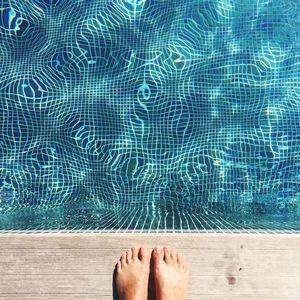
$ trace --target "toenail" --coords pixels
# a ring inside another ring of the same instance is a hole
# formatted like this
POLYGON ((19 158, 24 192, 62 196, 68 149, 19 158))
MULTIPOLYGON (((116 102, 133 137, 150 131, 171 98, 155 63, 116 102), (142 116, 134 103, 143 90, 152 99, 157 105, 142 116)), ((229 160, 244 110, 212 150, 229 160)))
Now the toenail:
POLYGON ((162 251, 161 247, 156 247, 155 250, 156 253, 161 253, 162 251))

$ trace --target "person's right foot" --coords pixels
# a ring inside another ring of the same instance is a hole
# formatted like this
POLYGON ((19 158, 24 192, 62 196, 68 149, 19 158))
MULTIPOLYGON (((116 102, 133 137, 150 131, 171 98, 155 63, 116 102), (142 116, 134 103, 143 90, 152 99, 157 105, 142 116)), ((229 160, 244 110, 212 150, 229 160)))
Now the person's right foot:
POLYGON ((160 248, 162 247, 157 247, 152 251, 152 256, 154 264, 153 269, 155 285, 156 295, 156 300, 184 300, 186 292, 188 281, 188 273, 183 260, 182 256, 176 252, 177 251, 168 247, 160 248))

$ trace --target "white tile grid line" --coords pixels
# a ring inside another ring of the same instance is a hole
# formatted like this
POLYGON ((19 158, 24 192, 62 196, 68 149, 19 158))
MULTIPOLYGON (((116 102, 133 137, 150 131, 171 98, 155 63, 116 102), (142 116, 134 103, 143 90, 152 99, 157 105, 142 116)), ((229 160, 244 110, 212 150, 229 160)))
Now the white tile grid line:
POLYGON ((187 230, 183 229, 179 230, 163 229, 149 230, 142 230, 138 231, 125 229, 116 229, 114 230, 110 229, 106 229, 98 230, 100 229, 92 230, 65 230, 60 230, 0 230, 0 235, 21 234, 32 234, 36 235, 43 234, 81 234, 85 233, 110 234, 112 233, 117 235, 120 234, 127 234, 129 235, 133 233, 137 235, 142 234, 190 234, 197 235, 216 234, 214 235, 223 234, 233 235, 236 234, 243 234, 247 235, 260 234, 264 235, 267 234, 273 235, 280 234, 285 234, 289 235, 296 234, 296 235, 300 234, 300 229, 299 231, 293 230, 263 230, 257 229, 225 230, 199 230, 187 230))

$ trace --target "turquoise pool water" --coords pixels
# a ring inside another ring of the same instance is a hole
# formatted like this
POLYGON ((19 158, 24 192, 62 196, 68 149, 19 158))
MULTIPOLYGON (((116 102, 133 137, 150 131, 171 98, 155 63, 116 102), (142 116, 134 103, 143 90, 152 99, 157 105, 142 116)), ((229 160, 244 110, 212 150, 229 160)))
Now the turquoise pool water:
POLYGON ((28 0, 3 0, 0 6, 0 229, 5 230, 171 230, 203 231, 244 230, 300 230, 300 6, 298 0, 199 0, 195 1, 175 0, 28 0))

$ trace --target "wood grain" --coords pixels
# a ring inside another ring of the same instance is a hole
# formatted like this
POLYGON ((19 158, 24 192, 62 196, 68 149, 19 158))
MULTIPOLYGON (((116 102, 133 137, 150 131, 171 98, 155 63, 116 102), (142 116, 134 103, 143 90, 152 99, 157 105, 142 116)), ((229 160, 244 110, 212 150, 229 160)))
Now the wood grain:
POLYGON ((151 248, 157 245, 168 245, 177 249, 184 255, 190 270, 190 280, 188 300, 241 300, 256 299, 261 300, 300 299, 300 235, 294 234, 280 234, 276 235, 260 234, 124 234, 87 234, 0 234, 0 299, 14 299, 77 300, 112 299, 112 274, 116 262, 124 250, 135 245, 145 244, 151 248))

